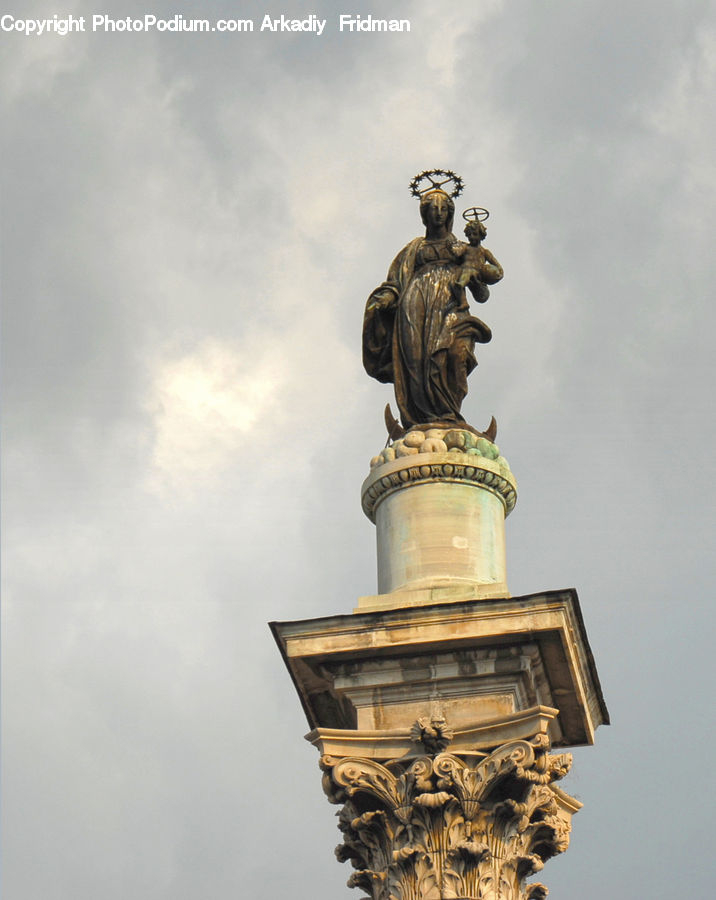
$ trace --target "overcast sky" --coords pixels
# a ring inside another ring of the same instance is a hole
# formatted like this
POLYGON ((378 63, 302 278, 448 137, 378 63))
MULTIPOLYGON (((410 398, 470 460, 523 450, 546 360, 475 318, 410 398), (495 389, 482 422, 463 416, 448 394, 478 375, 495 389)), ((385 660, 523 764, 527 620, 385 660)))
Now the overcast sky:
POLYGON ((490 208, 488 245, 507 273, 479 314, 492 327, 462 411, 476 428, 498 418, 498 443, 520 483, 517 507, 507 522, 508 578, 513 595, 576 586, 612 721, 591 748, 579 749, 566 788, 586 804, 573 823, 572 846, 540 875, 555 899, 711 897, 713 828, 714 310, 716 10, 703 0, 468 0, 333 4, 186 3, 66 0, 65 6, 30 2, 2 8, 16 17, 87 16, 83 35, 0 33, 3 134, 4 466, 3 738, 4 764, 4 896, 9 900, 177 900, 289 896, 298 900, 349 898, 349 866, 335 862, 336 810, 323 798, 317 753, 301 736, 309 729, 266 622, 351 612, 358 596, 376 591, 374 528, 360 511, 359 487, 385 437, 381 412, 392 391, 365 376, 359 355, 364 298, 383 280, 393 255, 422 229, 408 182, 423 168, 453 168, 465 179, 464 205, 490 208), (91 33, 95 13, 257 19, 253 34, 91 33), (410 34, 340 34, 338 11, 410 19, 410 34), (264 14, 328 18, 324 33, 275 34, 257 31, 264 14))

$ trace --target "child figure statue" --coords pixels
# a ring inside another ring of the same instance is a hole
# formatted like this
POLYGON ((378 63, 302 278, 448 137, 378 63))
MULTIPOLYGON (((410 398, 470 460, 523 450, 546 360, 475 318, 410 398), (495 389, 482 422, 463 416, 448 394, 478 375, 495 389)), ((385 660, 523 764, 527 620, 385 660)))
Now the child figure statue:
POLYGON ((487 248, 482 246, 482 240, 486 237, 487 231, 484 221, 489 214, 485 209, 474 207, 463 212, 463 218, 467 220, 464 231, 470 245, 460 244, 462 263, 460 272, 456 279, 455 286, 457 290, 463 289, 472 281, 471 287, 474 299, 480 302, 485 302, 489 296, 488 284, 494 284, 503 278, 504 272, 502 267, 492 253, 487 248), (475 289, 475 281, 480 282, 480 286, 475 289))

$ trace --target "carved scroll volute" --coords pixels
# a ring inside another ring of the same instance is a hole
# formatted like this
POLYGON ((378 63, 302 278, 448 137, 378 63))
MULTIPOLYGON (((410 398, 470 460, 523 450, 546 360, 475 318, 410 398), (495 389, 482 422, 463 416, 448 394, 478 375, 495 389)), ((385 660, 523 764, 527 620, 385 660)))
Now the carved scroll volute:
POLYGON ((526 770, 534 761, 534 751, 530 744, 524 741, 517 741, 504 745, 492 754, 471 766, 458 757, 445 753, 439 754, 434 761, 434 770, 438 778, 437 784, 439 788, 451 791, 459 800, 466 819, 472 821, 480 808, 481 803, 493 787, 497 779, 510 772, 518 770, 526 770))
POLYGON ((341 759, 323 756, 320 763, 322 768, 330 771, 330 777, 335 785, 344 789, 346 795, 351 796, 361 789, 381 800, 388 808, 394 809, 401 804, 398 798, 398 779, 388 769, 376 762, 367 759, 352 757, 341 759))
POLYGON ((489 782, 500 776, 512 771, 516 771, 520 774, 528 770, 535 763, 535 752, 533 746, 527 741, 518 740, 504 744, 496 750, 479 765, 485 781, 489 782))
POLYGON ((340 797, 333 788, 334 784, 343 790, 348 797, 360 791, 372 796, 394 813, 399 820, 405 822, 409 821, 416 798, 423 794, 432 797, 432 761, 426 757, 415 759, 403 774, 396 776, 385 766, 372 760, 355 757, 349 757, 339 760, 325 755, 321 760, 321 766, 327 774, 324 778, 324 789, 332 802, 341 802, 333 797, 340 797))

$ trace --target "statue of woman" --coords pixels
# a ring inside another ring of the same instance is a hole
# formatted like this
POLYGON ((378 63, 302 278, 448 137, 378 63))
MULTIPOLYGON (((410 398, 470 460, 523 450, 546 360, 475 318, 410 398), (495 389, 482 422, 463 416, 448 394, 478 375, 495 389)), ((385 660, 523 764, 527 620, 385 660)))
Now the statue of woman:
POLYGON ((456 239, 451 230, 454 217, 454 201, 439 185, 420 194, 420 215, 426 229, 424 237, 415 238, 400 251, 391 265, 386 281, 369 296, 366 306, 363 331, 363 363, 368 374, 380 381, 394 383, 396 399, 404 429, 427 423, 464 423, 460 408, 467 391, 467 376, 477 364, 474 354, 474 343, 487 343, 491 338, 490 328, 479 319, 470 315, 465 294, 466 285, 478 302, 484 302, 490 294, 485 283, 493 283, 502 277, 502 269, 491 254, 483 267, 464 264, 472 248, 456 239))

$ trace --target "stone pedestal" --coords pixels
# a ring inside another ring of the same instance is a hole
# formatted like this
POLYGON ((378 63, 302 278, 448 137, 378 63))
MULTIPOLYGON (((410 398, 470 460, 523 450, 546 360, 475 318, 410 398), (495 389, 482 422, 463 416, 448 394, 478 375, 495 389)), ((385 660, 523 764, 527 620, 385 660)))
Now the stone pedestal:
POLYGON ((451 746, 461 751, 484 750, 514 739, 527 739, 538 732, 546 734, 555 747, 593 744, 595 729, 608 718, 582 619, 576 590, 570 589, 517 597, 445 603, 271 624, 271 628, 295 684, 312 730, 307 737, 324 753, 388 759, 415 752, 411 729, 418 718, 445 718, 453 734, 451 746))
POLYGON ((393 444, 375 458, 362 490, 363 509, 377 526, 379 594, 360 598, 354 614, 270 624, 312 729, 306 737, 319 751, 324 790, 331 802, 342 805, 338 822, 345 842, 336 850, 339 860, 350 860, 355 870, 348 883, 378 900, 544 900, 546 887, 524 881, 568 845, 571 817, 582 805, 555 785, 570 769, 571 756, 550 749, 593 743, 595 728, 609 720, 574 589, 510 597, 505 579, 504 520, 516 501, 515 479, 494 444, 465 430, 433 429, 393 444))
POLYGON ((462 598, 508 596, 506 566, 504 520, 516 503, 516 484, 507 462, 494 444, 463 429, 433 429, 433 433, 444 437, 425 438, 423 432, 414 432, 375 458, 371 472, 362 487, 362 504, 365 514, 376 524, 378 571, 378 595, 359 598, 358 611, 396 606, 411 606, 462 598), (412 436, 415 446, 405 446, 412 436))

